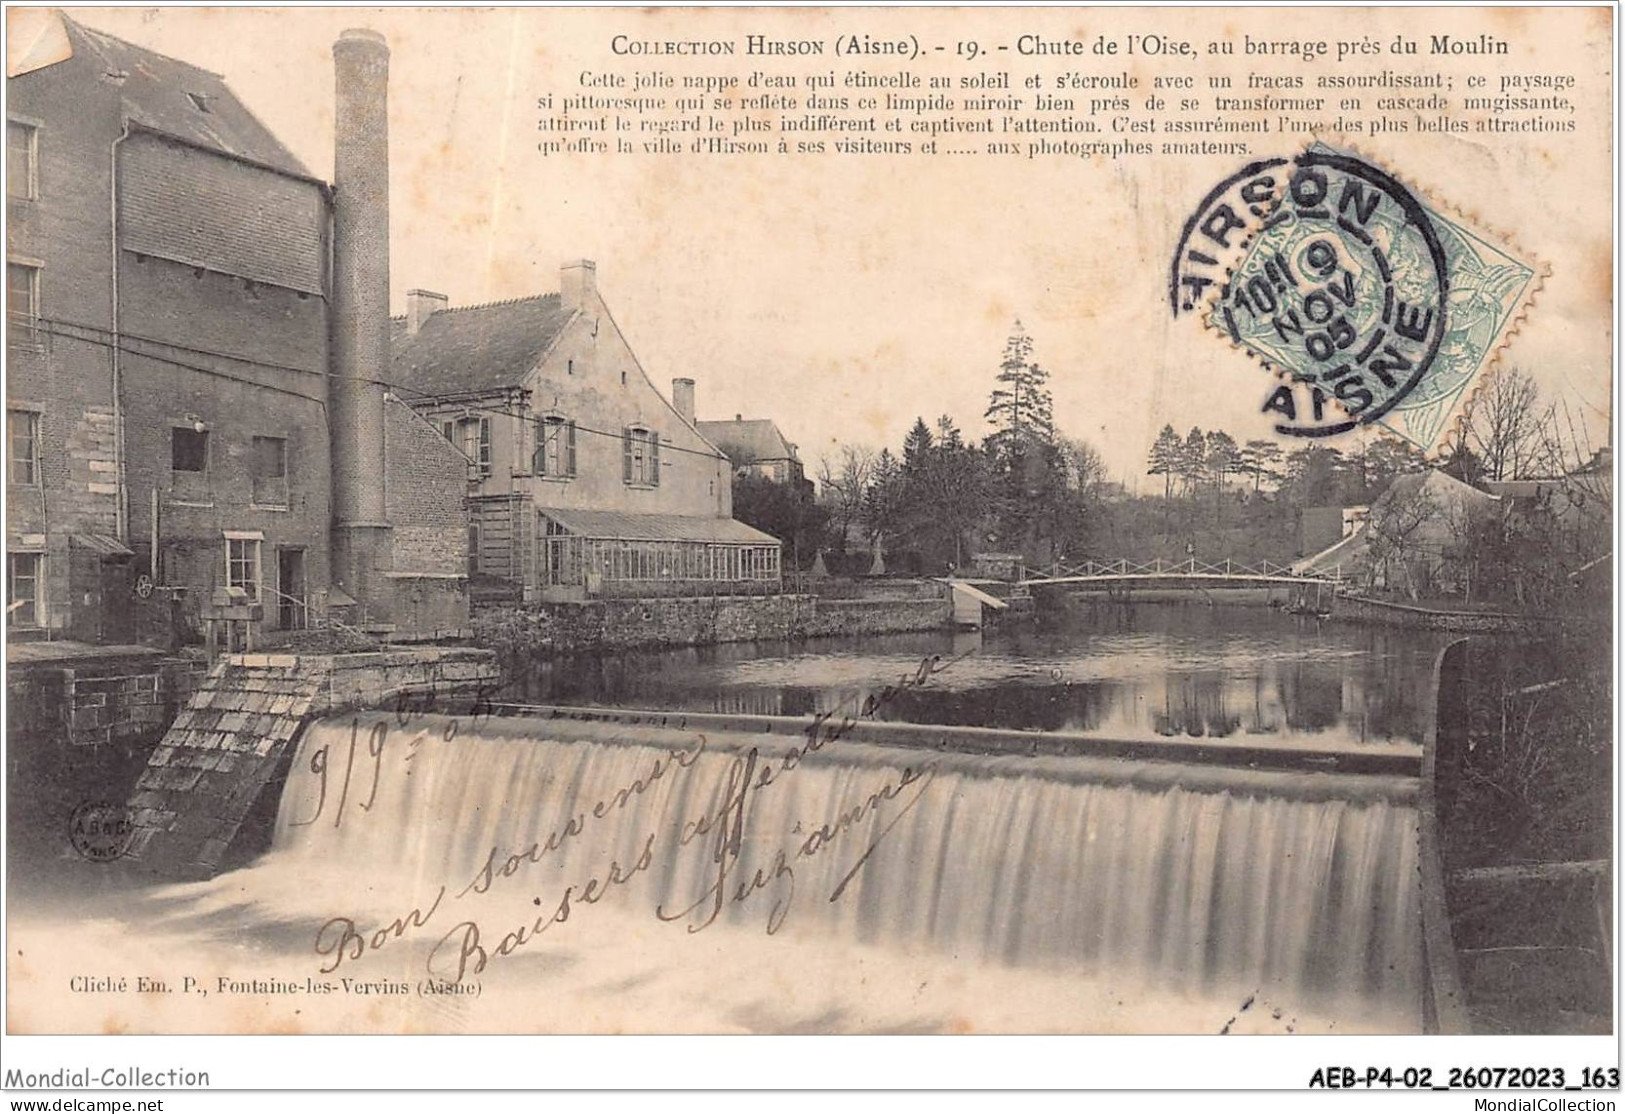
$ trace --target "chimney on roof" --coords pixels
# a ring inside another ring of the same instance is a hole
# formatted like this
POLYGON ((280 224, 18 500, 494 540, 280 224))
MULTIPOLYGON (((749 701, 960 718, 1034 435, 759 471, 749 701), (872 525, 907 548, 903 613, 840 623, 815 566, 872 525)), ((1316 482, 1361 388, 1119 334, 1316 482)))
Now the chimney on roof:
POLYGON ((565 263, 561 268, 560 281, 561 302, 564 308, 578 311, 588 308, 597 296, 595 263, 590 260, 582 259, 565 263))
POLYGON ((736 422, 742 422, 742 414, 736 413, 734 420, 736 422))
POLYGON ((432 314, 447 308, 449 302, 447 295, 422 289, 412 289, 407 291, 407 335, 415 335, 432 314))
POLYGON ((333 580, 369 610, 392 590, 380 575, 392 565, 392 545, 385 504, 385 382, 389 373, 388 44, 381 34, 366 29, 345 30, 335 42, 335 136, 331 356, 334 375, 330 388, 331 512, 333 523, 333 580))
POLYGON ((672 393, 673 405, 681 417, 690 424, 695 423, 695 380, 684 377, 672 379, 672 393))

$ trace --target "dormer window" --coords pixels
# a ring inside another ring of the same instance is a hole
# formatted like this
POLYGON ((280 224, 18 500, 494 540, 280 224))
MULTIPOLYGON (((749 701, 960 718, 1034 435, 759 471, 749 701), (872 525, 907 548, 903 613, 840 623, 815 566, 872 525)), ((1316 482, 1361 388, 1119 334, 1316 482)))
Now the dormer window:
POLYGON ((189 91, 185 94, 197 110, 204 113, 209 113, 212 111, 208 105, 208 95, 189 91))

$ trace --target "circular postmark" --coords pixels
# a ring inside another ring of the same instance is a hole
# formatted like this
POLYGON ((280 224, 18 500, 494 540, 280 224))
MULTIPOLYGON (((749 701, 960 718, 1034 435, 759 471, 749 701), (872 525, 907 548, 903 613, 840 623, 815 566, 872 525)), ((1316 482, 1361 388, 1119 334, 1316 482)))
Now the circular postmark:
POLYGON ((1445 307, 1450 288, 1446 251, 1428 211, 1393 177, 1361 160, 1317 145, 1292 159, 1257 162, 1219 186, 1188 223, 1174 265, 1170 295, 1176 315, 1206 308, 1208 323, 1282 376, 1263 399, 1262 411, 1274 415, 1278 434, 1307 437, 1329 437, 1381 418, 1425 382, 1445 336, 1445 307))
POLYGON ((69 817, 69 843, 81 857, 94 862, 111 862, 120 858, 129 850, 135 831, 132 810, 124 804, 106 801, 87 801, 77 806, 69 817))

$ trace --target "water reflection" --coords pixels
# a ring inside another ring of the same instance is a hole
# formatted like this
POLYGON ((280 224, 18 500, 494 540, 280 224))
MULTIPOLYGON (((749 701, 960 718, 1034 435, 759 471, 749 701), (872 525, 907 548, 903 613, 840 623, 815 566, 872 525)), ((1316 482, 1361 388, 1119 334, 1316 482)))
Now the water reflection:
POLYGON ((802 717, 822 711, 850 710, 915 668, 923 655, 966 656, 923 687, 911 687, 887 702, 879 717, 910 722, 1078 732, 1130 737, 1154 735, 1225 738, 1310 735, 1336 743, 1419 740, 1431 709, 1428 688, 1437 635, 1332 624, 1258 608, 1162 603, 1125 605, 1104 602, 1076 607, 1061 620, 989 634, 928 633, 802 642, 764 642, 511 662, 512 681, 502 698, 518 702, 602 705, 802 717))

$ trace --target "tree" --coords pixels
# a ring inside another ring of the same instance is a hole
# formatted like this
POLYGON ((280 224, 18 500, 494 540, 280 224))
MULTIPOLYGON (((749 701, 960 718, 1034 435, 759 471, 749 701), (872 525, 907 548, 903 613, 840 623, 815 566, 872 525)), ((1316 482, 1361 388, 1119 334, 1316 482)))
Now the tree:
POLYGON ((1413 482, 1392 487, 1373 508, 1367 527, 1367 558, 1370 563, 1368 574, 1372 587, 1392 589, 1401 581, 1408 596, 1414 601, 1429 581, 1431 564, 1424 527, 1439 511, 1423 476, 1413 482))
POLYGON ((1541 446, 1541 428, 1550 414, 1550 407, 1542 407, 1538 387, 1528 375, 1517 369, 1506 368, 1493 373, 1473 398, 1462 425, 1467 441, 1482 464, 1483 478, 1496 481, 1526 476, 1539 457, 1541 446))
POLYGON ((896 529, 903 504, 903 483, 901 467, 887 449, 883 448, 876 459, 870 483, 864 497, 861 520, 871 545, 881 539, 884 534, 896 529))
POLYGON ((1206 458, 1206 439, 1202 429, 1193 426, 1183 441, 1178 460, 1178 468, 1183 481, 1186 494, 1189 495, 1205 476, 1207 467, 1206 458))
POLYGON ((1317 444, 1312 444, 1288 453, 1285 462, 1285 478, 1280 489, 1292 504, 1301 508, 1341 503, 1345 498, 1349 471, 1346 459, 1340 450, 1317 444))
POLYGON ((998 455, 1024 451, 1036 444, 1046 444, 1053 440, 1052 400, 1047 386, 1048 373, 1032 360, 1033 342, 1017 319, 1006 343, 994 389, 984 416, 995 427, 988 439, 989 447, 998 455))
POLYGON ((934 438, 923 451, 917 467, 911 473, 905 463, 904 474, 910 507, 909 513, 916 550, 929 562, 938 566, 950 563, 956 568, 964 563, 964 537, 986 511, 986 475, 983 454, 965 443, 959 430, 946 414, 938 420, 934 438))
POLYGON ((917 471, 925 466, 934 446, 933 434, 922 418, 918 418, 906 436, 903 445, 902 467, 905 473, 911 473, 917 471))
POLYGON ((1362 490, 1360 497, 1367 501, 1379 497, 1400 476, 1425 471, 1427 467, 1426 457, 1410 444, 1395 437, 1381 436, 1365 447, 1352 463, 1362 490))
POLYGON ((1150 450, 1148 458, 1148 475, 1162 475, 1165 480, 1165 499, 1171 499, 1173 478, 1179 468, 1183 444, 1170 423, 1160 431, 1150 450))
POLYGON ((1107 481, 1106 465, 1099 451, 1092 444, 1077 438, 1057 437, 1056 448, 1062 490, 1056 493, 1052 533, 1058 549, 1051 557, 1059 560, 1062 554, 1076 557, 1093 549, 1104 522, 1103 489, 1107 481))
POLYGON ((1452 477, 1475 487, 1484 478, 1484 466, 1481 459, 1468 443, 1469 439, 1464 426, 1458 426, 1452 439, 1444 444, 1441 454, 1441 470, 1452 477))
POLYGON ((1205 449, 1205 461, 1207 469, 1214 476, 1218 492, 1222 494, 1225 475, 1241 470, 1241 451, 1232 437, 1227 432, 1215 430, 1206 434, 1205 449))
POLYGON ((829 520, 829 511, 814 501, 808 484, 785 484, 750 472, 735 474, 732 484, 734 518, 779 538, 787 566, 798 569, 802 561, 811 562, 826 543, 825 531, 829 520))
POLYGON ((1010 547, 1020 547, 1030 558, 1043 559, 1027 547, 1038 545, 1047 531, 1053 541, 1053 513, 1065 482, 1055 448, 1051 397, 1047 387, 1048 373, 1032 360, 1033 342, 1017 320, 1007 342, 985 416, 994 428, 984 442, 990 493, 998 534, 1010 547))
POLYGON ((867 447, 843 443, 832 461, 828 455, 820 457, 818 478, 820 499, 830 511, 833 529, 832 545, 844 554, 846 540, 852 527, 860 522, 865 498, 875 467, 875 453, 867 447))
POLYGON ((1078 493, 1098 498, 1101 488, 1107 481, 1107 471, 1104 459, 1096 447, 1083 439, 1061 436, 1056 439, 1060 457, 1064 466, 1069 489, 1078 493))
POLYGON ((1273 482, 1278 483, 1281 477, 1277 467, 1283 455, 1280 445, 1272 440, 1256 439, 1247 442, 1242 451, 1242 459, 1241 470, 1252 475, 1254 479, 1254 494, 1258 494, 1263 480, 1266 476, 1273 482))

